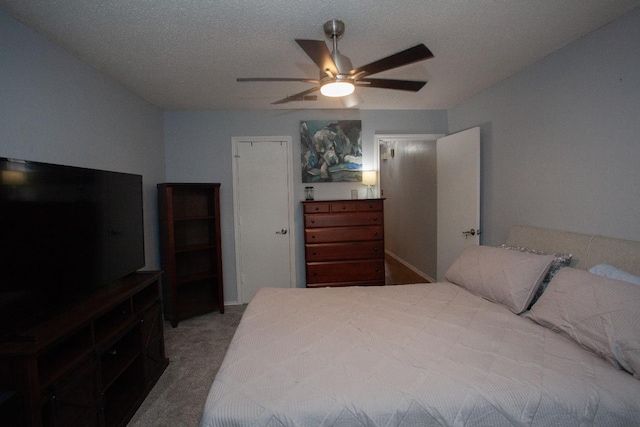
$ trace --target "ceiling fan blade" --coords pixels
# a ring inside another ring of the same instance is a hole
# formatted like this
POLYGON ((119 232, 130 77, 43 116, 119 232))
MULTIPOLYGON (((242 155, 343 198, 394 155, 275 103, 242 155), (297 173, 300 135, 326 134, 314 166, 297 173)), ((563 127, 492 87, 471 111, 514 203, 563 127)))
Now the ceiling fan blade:
POLYGON ((294 39, 299 45, 322 71, 329 70, 333 75, 337 75, 338 73, 337 67, 325 42, 320 40, 294 39))
POLYGON ((407 65, 416 62, 432 58, 434 57, 433 53, 423 44, 420 44, 413 47, 371 63, 355 69, 350 72, 351 75, 360 75, 364 76, 382 72, 391 69, 407 65))
POLYGON ((236 81, 241 82, 265 81, 286 82, 304 82, 318 84, 321 82, 317 79, 297 78, 237 78, 236 81))
POLYGON ((417 92, 428 82, 424 81, 417 81, 401 80, 387 79, 366 78, 362 79, 356 79, 356 86, 365 87, 390 89, 410 91, 417 92))
POLYGON ((307 97, 307 95, 319 90, 321 87, 315 87, 295 94, 287 97, 283 99, 273 102, 272 105, 279 104, 283 104, 289 102, 295 101, 312 100, 316 100, 311 97, 307 97))

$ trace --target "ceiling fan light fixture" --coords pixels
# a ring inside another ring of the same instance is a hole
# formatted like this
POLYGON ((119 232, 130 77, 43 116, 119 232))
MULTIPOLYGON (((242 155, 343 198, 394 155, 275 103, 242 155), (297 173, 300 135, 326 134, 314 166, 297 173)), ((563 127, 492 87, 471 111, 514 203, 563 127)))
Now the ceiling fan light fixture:
POLYGON ((325 23, 324 28, 325 35, 332 41, 334 51, 329 51, 327 44, 322 40, 295 39, 296 42, 319 69, 319 79, 278 77, 262 78, 238 78, 237 81, 286 81, 312 83, 316 86, 272 103, 279 104, 310 99, 308 95, 319 90, 326 97, 340 98, 345 108, 353 108, 363 101, 355 91, 355 86, 382 89, 388 89, 417 92, 425 85, 427 81, 400 80, 368 77, 372 75, 432 58, 434 54, 422 43, 357 68, 353 67, 350 59, 339 52, 337 43, 344 33, 344 22, 337 20, 332 20, 325 23))
POLYGON ((325 96, 330 97, 341 97, 349 95, 353 93, 355 89, 353 83, 346 81, 341 81, 333 81, 323 84, 320 89, 321 93, 325 96))

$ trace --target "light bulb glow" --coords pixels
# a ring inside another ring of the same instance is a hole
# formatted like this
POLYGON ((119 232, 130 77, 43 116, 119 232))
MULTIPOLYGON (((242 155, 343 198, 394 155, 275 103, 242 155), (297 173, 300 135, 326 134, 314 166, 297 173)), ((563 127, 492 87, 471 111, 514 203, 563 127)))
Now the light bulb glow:
POLYGON ((365 185, 376 185, 377 181, 377 172, 374 170, 367 170, 362 172, 362 184, 365 185))
POLYGON ((349 82, 341 81, 336 81, 327 83, 321 86, 320 91, 324 96, 333 97, 340 97, 349 95, 353 93, 355 88, 353 84, 349 82))

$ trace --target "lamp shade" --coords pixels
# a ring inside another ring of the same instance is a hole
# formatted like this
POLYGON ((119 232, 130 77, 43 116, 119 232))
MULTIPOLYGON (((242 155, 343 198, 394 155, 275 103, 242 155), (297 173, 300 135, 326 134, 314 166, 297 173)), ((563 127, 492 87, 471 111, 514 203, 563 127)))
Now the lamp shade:
POLYGON ((365 185, 376 185, 377 179, 377 174, 375 170, 370 170, 368 171, 363 171, 362 174, 362 184, 365 185))

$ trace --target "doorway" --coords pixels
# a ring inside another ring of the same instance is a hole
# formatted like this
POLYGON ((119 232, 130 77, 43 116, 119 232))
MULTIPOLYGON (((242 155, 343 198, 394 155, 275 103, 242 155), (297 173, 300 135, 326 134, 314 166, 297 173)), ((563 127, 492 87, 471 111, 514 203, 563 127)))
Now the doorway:
POLYGON ((437 245, 436 223, 437 193, 436 166, 436 140, 445 135, 381 135, 377 137, 381 197, 385 197, 385 249, 390 257, 431 281, 435 281, 437 261, 436 249, 437 245))
POLYGON ((448 136, 428 134, 414 135, 375 135, 376 161, 379 170, 381 197, 387 198, 385 205, 385 246, 388 254, 412 270, 433 281, 440 280, 448 267, 466 244, 479 244, 478 235, 468 236, 462 233, 471 229, 479 230, 480 223, 480 150, 479 127, 448 136), (467 212, 475 219, 471 220, 469 215, 458 215, 459 212, 467 212), (460 205, 445 205, 459 200, 460 205), (455 234, 444 235, 443 229, 455 234), (441 156, 437 155, 440 145, 441 156), (446 227, 441 228, 440 221, 446 227))
POLYGON ((237 283, 239 303, 248 303, 261 287, 295 287, 295 239, 292 164, 292 137, 232 137, 234 213, 237 283))

